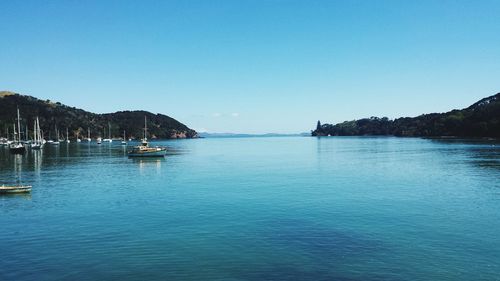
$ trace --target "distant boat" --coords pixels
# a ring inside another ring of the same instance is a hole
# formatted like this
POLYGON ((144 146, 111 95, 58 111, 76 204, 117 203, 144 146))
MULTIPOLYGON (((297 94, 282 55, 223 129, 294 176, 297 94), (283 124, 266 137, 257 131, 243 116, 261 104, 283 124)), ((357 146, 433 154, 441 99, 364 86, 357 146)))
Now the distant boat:
POLYGON ((99 136, 99 138, 97 138, 97 144, 100 144, 98 145, 102 144, 102 140, 99 136))
POLYGON ((20 186, 7 186, 3 185, 1 186, 0 187, 0 194, 10 194, 23 193, 27 193, 31 192, 32 186, 18 185, 20 186))
POLYGON ((57 130, 57 125, 55 126, 56 136, 56 140, 49 140, 48 143, 52 145, 58 145, 60 144, 59 133, 58 128, 57 130))
POLYGON ((14 123, 14 141, 9 145, 9 149, 11 153, 18 154, 23 154, 26 150, 26 148, 23 142, 21 142, 20 131, 20 118, 19 109, 17 109, 17 115, 18 131, 20 132, 16 132, 16 127, 14 123))
POLYGON ((67 127, 66 134, 66 143, 70 143, 68 131, 68 129, 67 127))
POLYGON ((111 133, 111 126, 109 122, 108 123, 108 138, 106 138, 102 141, 107 142, 111 143, 112 142, 111 133))
POLYGON ((132 150, 128 152, 128 156, 131 157, 164 157, 166 154, 166 149, 167 148, 155 146, 157 147, 150 147, 148 142, 147 141, 147 120, 145 116, 144 138, 142 140, 141 145, 137 146, 135 146, 132 150))
POLYGON ((123 138, 121 142, 121 145, 127 145, 126 138, 125 129, 123 132, 123 138))
POLYGON ((90 128, 88 128, 88 133, 87 142, 91 142, 92 140, 90 134, 90 128))
POLYGON ((33 141, 31 144, 31 148, 37 150, 43 148, 44 143, 42 139, 41 132, 39 124, 39 121, 38 116, 35 121, 34 128, 34 132, 33 141))

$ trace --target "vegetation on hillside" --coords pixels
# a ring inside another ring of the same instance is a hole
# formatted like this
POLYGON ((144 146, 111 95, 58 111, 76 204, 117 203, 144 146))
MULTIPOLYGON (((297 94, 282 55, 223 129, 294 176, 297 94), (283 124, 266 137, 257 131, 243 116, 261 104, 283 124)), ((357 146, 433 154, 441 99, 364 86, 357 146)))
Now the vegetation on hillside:
POLYGON ((312 136, 348 136, 371 135, 386 135, 418 137, 487 137, 500 138, 500 92, 498 94, 482 99, 469 107, 461 110, 454 110, 444 113, 438 113, 426 114, 411 118, 407 117, 390 120, 386 117, 381 118, 375 117, 343 122, 335 125, 329 124, 322 124, 318 121, 316 130, 312 131, 312 136))
POLYGON ((55 138, 55 127, 60 131, 60 135, 65 136, 67 127, 69 131, 70 138, 75 138, 79 135, 81 138, 87 136, 87 129, 90 129, 92 138, 101 137, 105 138, 109 136, 108 123, 111 127, 110 133, 112 138, 119 138, 123 136, 123 131, 126 131, 127 138, 141 138, 143 134, 144 118, 146 115, 148 122, 148 130, 150 138, 192 138, 197 137, 197 133, 185 125, 170 117, 160 114, 155 114, 144 111, 122 111, 114 113, 104 114, 96 114, 48 100, 42 100, 29 96, 21 95, 10 92, 0 92, 0 135, 5 137, 8 130, 10 139, 12 138, 13 126, 16 119, 16 109, 19 108, 21 115, 22 131, 24 132, 27 124, 29 130, 32 131, 34 119, 38 116, 45 138, 55 138))

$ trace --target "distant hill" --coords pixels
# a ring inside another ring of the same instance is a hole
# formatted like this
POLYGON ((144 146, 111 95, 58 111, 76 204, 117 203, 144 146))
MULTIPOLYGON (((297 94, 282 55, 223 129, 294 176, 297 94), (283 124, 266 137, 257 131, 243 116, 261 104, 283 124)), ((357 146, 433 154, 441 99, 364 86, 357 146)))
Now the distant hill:
POLYGON ((75 138, 79 134, 83 137, 87 137, 87 128, 90 128, 92 138, 101 137, 108 137, 108 124, 111 124, 111 136, 115 138, 119 138, 123 136, 123 131, 125 130, 128 138, 141 138, 143 134, 144 120, 145 115, 148 121, 148 126, 149 138, 167 139, 172 138, 196 138, 198 133, 176 120, 168 116, 160 114, 155 114, 145 111, 122 111, 114 113, 102 114, 97 114, 49 100, 42 100, 29 96, 4 91, 0 91, 0 136, 5 136, 7 129, 11 137, 16 116, 16 108, 19 107, 23 129, 27 124, 30 131, 32 130, 34 119, 38 116, 40 120, 41 127, 46 139, 50 135, 55 139, 55 127, 57 126, 63 136, 66 134, 66 128, 69 129, 70 138, 75 138))
POLYGON ((287 134, 272 133, 258 134, 253 134, 231 133, 213 133, 201 132, 198 136, 205 138, 239 138, 260 137, 280 137, 301 136, 308 136, 311 134, 307 133, 287 134))
POLYGON ((444 113, 438 113, 424 114, 413 118, 407 117, 390 120, 386 117, 381 118, 375 117, 343 122, 335 125, 329 124, 321 124, 319 120, 315 131, 310 132, 312 136, 347 136, 370 135, 387 135, 417 137, 487 137, 500 138, 500 92, 498 94, 485 98, 464 109, 458 110, 454 110, 444 113))

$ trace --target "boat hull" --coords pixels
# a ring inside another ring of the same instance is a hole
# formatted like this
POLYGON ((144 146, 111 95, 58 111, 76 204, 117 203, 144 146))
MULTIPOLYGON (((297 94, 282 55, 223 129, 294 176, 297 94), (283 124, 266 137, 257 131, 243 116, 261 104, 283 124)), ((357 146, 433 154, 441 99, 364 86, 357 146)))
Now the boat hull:
POLYGON ((12 148, 14 147, 9 148, 10 153, 15 154, 24 154, 26 150, 27 149, 23 146, 24 147, 18 147, 12 148))
POLYGON ((0 194, 12 194, 23 193, 27 193, 31 192, 31 186, 26 186, 12 187, 0 186, 0 194))
POLYGON ((166 154, 166 150, 160 150, 158 151, 140 152, 132 151, 128 153, 128 157, 133 157, 131 158, 138 157, 164 157, 166 154))

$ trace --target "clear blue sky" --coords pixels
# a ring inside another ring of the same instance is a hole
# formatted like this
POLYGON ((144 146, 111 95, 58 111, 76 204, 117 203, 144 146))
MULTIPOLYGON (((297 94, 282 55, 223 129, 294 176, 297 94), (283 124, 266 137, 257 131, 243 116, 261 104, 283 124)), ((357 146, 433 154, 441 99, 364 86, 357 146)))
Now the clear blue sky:
POLYGON ((317 120, 331 123, 373 116, 401 117, 465 107, 479 99, 500 92, 500 1, 298 1, 266 0, 188 1, 0 1, 0 88, 60 102, 95 112, 110 112, 129 109, 142 109, 169 115, 198 130, 213 132, 304 132, 314 128, 317 120))

